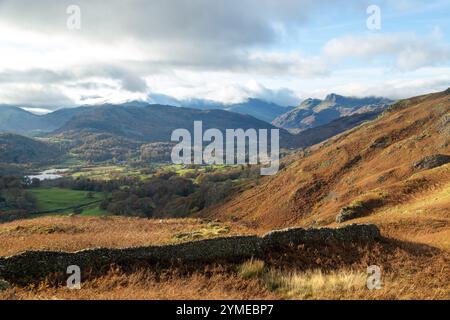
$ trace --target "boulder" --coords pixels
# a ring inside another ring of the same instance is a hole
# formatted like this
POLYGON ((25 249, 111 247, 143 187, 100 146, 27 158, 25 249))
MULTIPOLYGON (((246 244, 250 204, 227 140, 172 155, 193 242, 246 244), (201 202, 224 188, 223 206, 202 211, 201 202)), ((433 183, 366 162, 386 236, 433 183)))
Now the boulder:
POLYGON ((362 217, 368 214, 371 211, 361 202, 355 202, 357 203, 342 208, 339 213, 336 217, 336 223, 341 223, 358 218, 362 217))
POLYGON ((435 168, 446 164, 450 162, 450 156, 448 155, 437 154, 435 155, 428 156, 413 164, 413 168, 418 169, 427 170, 435 168))

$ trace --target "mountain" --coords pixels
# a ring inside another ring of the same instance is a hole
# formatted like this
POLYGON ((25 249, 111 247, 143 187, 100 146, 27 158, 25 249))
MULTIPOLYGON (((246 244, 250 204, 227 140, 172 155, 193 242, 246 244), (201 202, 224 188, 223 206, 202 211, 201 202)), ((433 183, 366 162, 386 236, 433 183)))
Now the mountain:
MULTIPOLYGON (((216 128, 225 133, 225 129, 277 129, 273 125, 250 116, 223 110, 202 110, 162 105, 152 105, 138 101, 117 105, 106 104, 95 106, 88 106, 66 109, 61 109, 45 115, 36 115, 17 107, 6 106, 0 107, 0 131, 24 135, 38 135, 42 137, 49 137, 60 142, 61 148, 83 159, 94 161, 103 161, 111 159, 123 160, 140 155, 140 149, 143 144, 159 142, 170 142, 172 132, 176 129, 184 128, 192 132, 194 121, 203 121, 203 129, 216 128)), ((280 146, 292 148, 297 146, 296 137, 285 130, 280 130, 280 146)), ((23 159, 30 159, 27 155, 33 153, 25 152, 23 159)), ((30 163, 38 160, 31 158, 30 163)), ((13 162, 14 157, 9 159, 13 162)), ((15 151, 11 154, 17 155, 15 151)))
POLYGON ((60 151, 58 146, 34 139, 10 133, 0 134, 0 163, 13 163, 17 164, 30 163, 50 163, 55 161, 64 153, 60 151))
MULTIPOLYGON (((104 106, 91 107, 75 115, 60 128, 53 133, 56 134, 75 132, 87 132, 106 133, 128 139, 145 142, 165 142, 170 141, 172 132, 176 129, 183 128, 187 129, 192 132, 194 121, 203 121, 203 129, 216 128, 223 132, 227 129, 247 129, 251 128, 258 129, 276 129, 273 125, 257 119, 251 116, 230 112, 223 110, 200 110, 178 107, 159 105, 134 106, 130 105, 126 106, 120 105, 102 105, 104 106)), ((294 137, 285 130, 280 130, 280 136, 285 145, 289 145, 294 137)))
POLYGON ((31 133, 35 130, 39 130, 42 128, 48 128, 49 124, 45 120, 44 118, 29 112, 17 107, 5 105, 0 105, 0 132, 9 132, 23 134, 31 133))
POLYGON ((272 102, 268 102, 260 99, 250 98, 241 103, 231 104, 225 104, 217 102, 198 99, 189 100, 180 102, 180 105, 189 108, 204 110, 220 109, 237 113, 250 115, 258 119, 269 123, 279 116, 293 109, 292 107, 287 107, 281 106, 272 102))
POLYGON ((412 240, 422 243, 448 238, 450 227, 450 200, 448 196, 450 191, 450 88, 446 91, 399 101, 391 106, 378 118, 289 157, 283 161, 284 168, 275 176, 262 179, 256 184, 222 204, 203 212, 203 216, 220 219, 231 219, 266 230, 281 227, 334 225, 338 223, 374 223, 380 227, 383 235, 404 239, 405 233, 412 240))
POLYGON ((247 114, 252 116, 256 118, 270 123, 272 121, 281 115, 292 110, 292 107, 283 107, 274 103, 265 101, 258 99, 250 99, 245 102, 237 104, 228 105, 225 109, 229 111, 243 114, 247 114))
POLYGON ((0 105, 0 132, 6 132, 24 135, 35 135, 41 133, 50 132, 58 128, 66 123, 71 118, 75 115, 84 111, 84 107, 61 109, 45 115, 37 115, 14 106, 4 105, 0 105))
MULTIPOLYGON (((216 109, 204 110, 155 104, 151 105, 140 101, 133 101, 118 105, 107 104, 95 106, 86 106, 59 110, 43 115, 36 115, 16 107, 4 106, 0 108, 0 130, 25 135, 34 135, 47 136, 59 140, 64 149, 86 160, 101 161, 112 159, 124 160, 139 155, 142 144, 161 142, 165 143, 169 142, 173 131, 179 128, 185 128, 192 132, 194 121, 203 121, 204 129, 217 128, 223 132, 227 129, 275 129, 275 126, 244 113, 247 109, 275 111, 282 107, 254 99, 250 103, 237 104, 230 107, 233 111, 216 109)), ((376 116, 375 112, 364 115, 354 115, 349 118, 343 117, 328 124, 302 132, 298 135, 294 135, 283 129, 280 132, 280 146, 289 148, 306 147, 324 140, 364 121, 371 119, 376 116)), ((301 107, 310 109, 321 104, 317 101, 311 100, 311 104, 304 102, 301 107)))
POLYGON ((341 117, 344 117, 359 113, 382 111, 394 102, 386 98, 374 97, 359 98, 353 97, 346 97, 335 94, 329 94, 324 100, 316 99, 308 99, 303 102, 297 107, 273 120, 272 124, 285 129, 293 129, 301 131, 326 124, 341 117))
POLYGON ((365 122, 370 121, 382 114, 382 110, 370 112, 359 113, 344 117, 339 118, 330 122, 326 124, 302 131, 297 134, 297 147, 308 147, 326 140, 332 137, 355 127, 365 122))

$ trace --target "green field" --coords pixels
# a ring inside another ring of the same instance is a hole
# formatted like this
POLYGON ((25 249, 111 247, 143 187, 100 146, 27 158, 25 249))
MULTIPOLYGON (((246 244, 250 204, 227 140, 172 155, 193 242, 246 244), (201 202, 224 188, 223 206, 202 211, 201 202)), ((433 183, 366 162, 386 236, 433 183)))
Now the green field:
MULTIPOLYGON (((88 193, 89 192, 58 188, 40 188, 31 190, 32 194, 36 197, 37 201, 38 212, 47 211, 56 211, 67 208, 82 206, 92 202, 102 200, 102 194, 97 192, 92 192, 92 197, 88 197, 88 193)), ((97 203, 83 208, 83 215, 90 215, 95 216, 102 215, 106 215, 107 213, 99 208, 97 203)), ((57 213, 60 214, 68 214, 73 213, 73 210, 69 209, 57 213)))
POLYGON ((72 173, 72 177, 75 178, 83 177, 95 180, 108 180, 115 179, 123 177, 138 177, 144 179, 152 175, 142 175, 139 169, 133 169, 126 166, 108 165, 103 166, 96 166, 86 167, 79 169, 72 173))

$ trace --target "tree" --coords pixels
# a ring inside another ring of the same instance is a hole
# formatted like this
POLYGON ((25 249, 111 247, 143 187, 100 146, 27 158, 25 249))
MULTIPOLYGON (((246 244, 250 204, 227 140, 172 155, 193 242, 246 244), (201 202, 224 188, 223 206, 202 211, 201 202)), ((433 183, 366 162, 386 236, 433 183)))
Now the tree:
POLYGON ((31 180, 31 184, 30 184, 32 188, 39 188, 41 184, 41 182, 38 178, 34 178, 31 180))

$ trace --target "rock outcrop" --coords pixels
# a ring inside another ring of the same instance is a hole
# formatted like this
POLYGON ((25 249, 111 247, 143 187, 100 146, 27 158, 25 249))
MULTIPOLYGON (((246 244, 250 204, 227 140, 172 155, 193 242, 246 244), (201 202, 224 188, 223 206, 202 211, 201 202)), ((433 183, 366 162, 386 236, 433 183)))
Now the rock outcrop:
POLYGON ((441 166, 450 162, 450 156, 448 155, 436 154, 437 155, 428 156, 413 164, 413 167, 416 169, 428 170, 431 169, 441 166))

